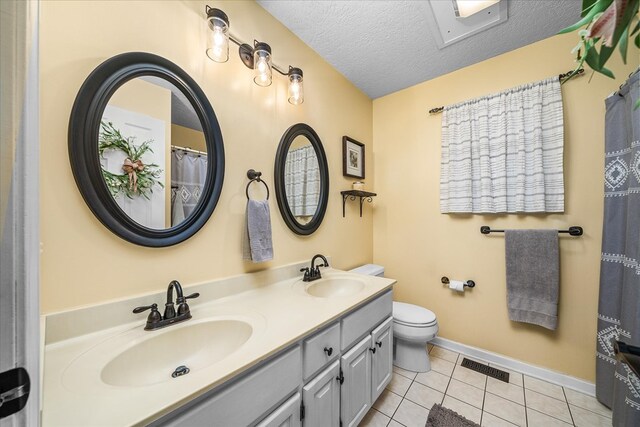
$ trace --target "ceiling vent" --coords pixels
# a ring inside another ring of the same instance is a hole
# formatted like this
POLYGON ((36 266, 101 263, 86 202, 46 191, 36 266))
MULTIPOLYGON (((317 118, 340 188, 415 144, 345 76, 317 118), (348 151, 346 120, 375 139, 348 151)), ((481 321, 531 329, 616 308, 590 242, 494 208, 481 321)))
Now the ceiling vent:
POLYGON ((427 14, 429 27, 440 49, 480 32, 495 26, 506 21, 508 17, 507 8, 507 0, 496 1, 488 0, 453 0, 449 1, 437 0, 429 0, 431 14, 427 14))

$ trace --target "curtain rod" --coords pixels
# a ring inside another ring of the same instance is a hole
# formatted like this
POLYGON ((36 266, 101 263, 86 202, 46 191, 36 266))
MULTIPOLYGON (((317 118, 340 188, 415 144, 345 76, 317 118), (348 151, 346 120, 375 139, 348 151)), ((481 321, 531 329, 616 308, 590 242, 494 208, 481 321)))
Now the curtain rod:
POLYGON ((175 145, 171 145, 171 149, 174 150, 179 150, 187 152, 190 152, 195 154, 204 155, 206 156, 209 153, 196 150, 186 147, 182 147, 175 145))
MULTIPOLYGON (((568 72, 559 74, 558 76, 562 84, 562 80, 572 75, 579 76, 583 75, 585 70, 581 68, 574 72, 573 70, 568 72)), ((440 107, 433 108, 428 111, 430 115, 432 115, 441 113, 444 109, 446 107, 442 106, 440 107)))

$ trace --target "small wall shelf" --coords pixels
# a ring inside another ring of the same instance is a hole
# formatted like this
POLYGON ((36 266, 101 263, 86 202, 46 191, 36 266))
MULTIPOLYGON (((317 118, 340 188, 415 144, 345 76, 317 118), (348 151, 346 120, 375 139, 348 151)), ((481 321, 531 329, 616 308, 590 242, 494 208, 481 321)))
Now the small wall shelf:
POLYGON ((354 202, 358 197, 360 201, 360 217, 362 217, 362 207, 365 200, 370 203, 373 201, 373 197, 378 195, 376 193, 364 191, 356 190, 346 190, 341 192, 343 199, 343 217, 345 217, 345 206, 347 198, 348 198, 354 202))

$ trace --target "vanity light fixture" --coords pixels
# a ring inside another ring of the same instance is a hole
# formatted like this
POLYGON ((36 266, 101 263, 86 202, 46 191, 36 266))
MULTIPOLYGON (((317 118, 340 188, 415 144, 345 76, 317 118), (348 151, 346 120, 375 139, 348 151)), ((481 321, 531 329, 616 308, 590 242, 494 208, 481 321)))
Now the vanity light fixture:
POLYGON ((452 0, 455 13, 456 17, 461 18, 466 18, 479 12, 499 2, 501 0, 452 0))
POLYGON ((229 21, 227 16, 222 10, 206 6, 207 21, 211 32, 208 39, 207 51, 206 52, 208 57, 215 62, 223 63, 228 61, 229 55, 229 21))
POLYGON ((206 55, 215 62, 227 62, 229 57, 229 40, 239 47, 239 55, 243 63, 249 68, 254 70, 254 82, 258 85, 264 87, 270 86, 272 82, 272 71, 274 70, 289 79, 288 94, 288 102, 294 105, 298 105, 304 102, 303 81, 303 73, 300 68, 289 66, 288 72, 273 64, 271 47, 267 43, 254 40, 254 46, 242 42, 229 33, 229 20, 227 16, 221 9, 211 8, 208 4, 205 8, 208 26, 212 32, 209 36, 206 55))

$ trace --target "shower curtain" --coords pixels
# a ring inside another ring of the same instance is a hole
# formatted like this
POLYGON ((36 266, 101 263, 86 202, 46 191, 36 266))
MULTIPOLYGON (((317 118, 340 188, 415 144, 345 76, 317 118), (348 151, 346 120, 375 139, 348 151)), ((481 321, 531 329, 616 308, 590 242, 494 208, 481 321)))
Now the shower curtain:
POLYGON ((637 70, 617 93, 606 99, 605 148, 605 200, 598 317, 596 377, 596 392, 598 400, 613 410, 613 426, 640 426, 640 380, 627 365, 616 360, 613 348, 614 341, 618 340, 640 347, 640 109, 634 109, 640 90, 640 74, 637 70))
POLYGON ((289 206, 294 216, 313 216, 316 212, 319 199, 320 179, 318 159, 312 145, 307 146, 289 151, 287 157, 285 164, 285 190, 289 206))
POLYGON ((172 205, 172 226, 177 225, 190 215, 201 197, 207 173, 207 156, 178 149, 173 149, 171 160, 171 183, 172 189, 171 193, 172 205))

